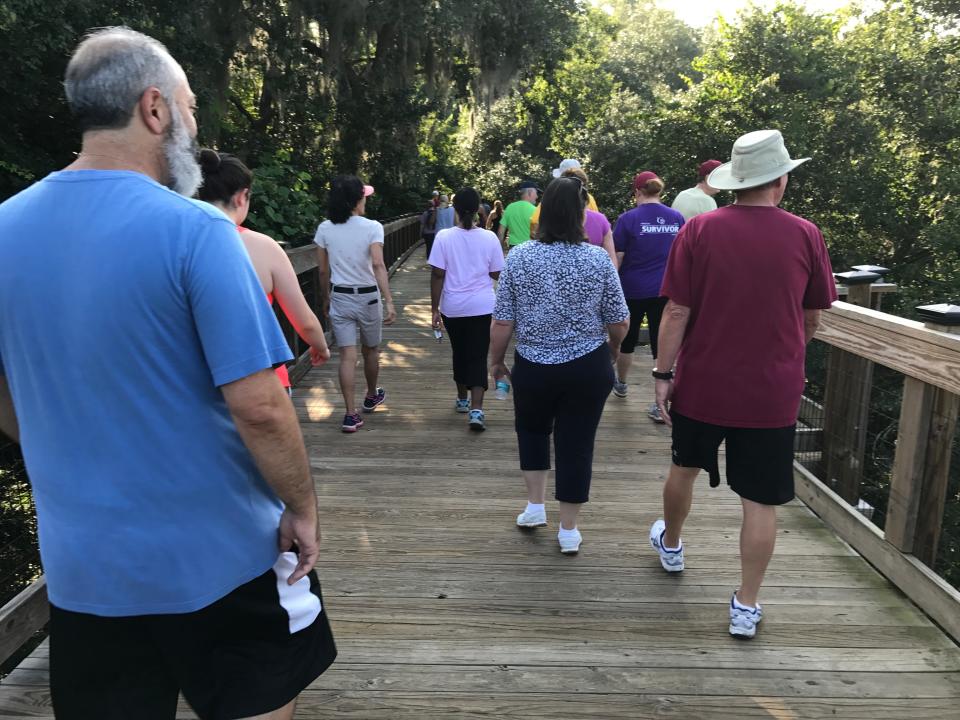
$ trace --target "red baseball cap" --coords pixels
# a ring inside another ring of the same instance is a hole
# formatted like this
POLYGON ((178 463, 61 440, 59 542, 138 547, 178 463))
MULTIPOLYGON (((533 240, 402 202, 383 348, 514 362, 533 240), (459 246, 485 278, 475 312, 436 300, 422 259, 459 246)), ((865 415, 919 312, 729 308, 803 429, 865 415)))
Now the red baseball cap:
POLYGON ((643 171, 635 176, 633 182, 633 190, 636 191, 645 186, 650 180, 661 180, 653 171, 643 171))
POLYGON ((698 168, 698 178, 704 179, 715 169, 720 166, 722 162, 714 159, 710 159, 700 164, 698 168))

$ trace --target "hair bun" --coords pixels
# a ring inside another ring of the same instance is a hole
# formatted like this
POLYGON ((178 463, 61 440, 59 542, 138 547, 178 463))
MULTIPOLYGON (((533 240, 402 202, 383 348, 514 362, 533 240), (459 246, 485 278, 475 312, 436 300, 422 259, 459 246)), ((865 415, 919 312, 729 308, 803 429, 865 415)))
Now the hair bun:
POLYGON ((200 150, 199 157, 199 161, 203 172, 214 172, 220 169, 221 161, 220 153, 212 149, 204 148, 200 150))

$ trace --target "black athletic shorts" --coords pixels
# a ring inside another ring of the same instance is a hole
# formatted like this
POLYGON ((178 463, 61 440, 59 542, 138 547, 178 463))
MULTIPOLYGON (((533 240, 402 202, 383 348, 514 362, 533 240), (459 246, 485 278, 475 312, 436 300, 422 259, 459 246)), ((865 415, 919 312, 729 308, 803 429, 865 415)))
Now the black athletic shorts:
POLYGON ((50 666, 52 699, 57 720, 174 720, 180 692, 201 719, 226 720, 263 714, 285 706, 333 662, 337 653, 322 601, 319 583, 315 572, 291 587, 286 582, 297 560, 293 553, 282 553, 274 567, 209 606, 193 613, 123 617, 103 617, 50 607, 50 666))
POLYGON ((795 425, 779 428, 744 428, 719 426, 688 418, 671 410, 672 427, 672 459, 674 464, 683 467, 697 467, 709 472, 711 488, 719 485, 718 451, 721 443, 726 441, 726 466, 727 482, 733 491, 743 498, 765 505, 781 505, 794 499, 794 478, 793 469, 795 425))

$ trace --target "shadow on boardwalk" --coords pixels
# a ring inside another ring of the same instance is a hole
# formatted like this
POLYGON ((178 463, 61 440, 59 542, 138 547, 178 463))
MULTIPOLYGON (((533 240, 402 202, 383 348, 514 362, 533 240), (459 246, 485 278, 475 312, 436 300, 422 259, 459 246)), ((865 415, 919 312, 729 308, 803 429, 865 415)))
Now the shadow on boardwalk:
MULTIPOLYGON (((727 603, 738 578, 739 501, 730 491, 700 484, 686 537, 688 566, 680 578, 665 575, 645 539, 649 523, 659 515, 661 483, 669 462, 669 432, 645 418, 651 391, 640 363, 627 400, 611 397, 599 431, 591 502, 582 513, 583 549, 578 557, 561 557, 556 544, 556 504, 548 503, 550 527, 525 534, 512 524, 524 501, 509 403, 488 399, 486 434, 468 433, 465 416, 454 414, 449 343, 436 344, 430 331, 428 277, 418 253, 392 280, 400 318, 385 334, 382 377, 388 400, 355 436, 338 431, 343 411, 336 384, 336 362, 312 371, 294 391, 320 499, 324 537, 319 571, 340 651, 338 663, 303 694, 296 717, 413 720, 428 718, 672 718, 698 720, 856 718, 862 720, 960 718, 960 650, 922 614, 797 502, 783 509, 777 549, 763 592, 766 616, 756 641, 739 643, 726 635, 727 603)), ((49 717, 45 645, 0 686, 0 716, 49 717)))

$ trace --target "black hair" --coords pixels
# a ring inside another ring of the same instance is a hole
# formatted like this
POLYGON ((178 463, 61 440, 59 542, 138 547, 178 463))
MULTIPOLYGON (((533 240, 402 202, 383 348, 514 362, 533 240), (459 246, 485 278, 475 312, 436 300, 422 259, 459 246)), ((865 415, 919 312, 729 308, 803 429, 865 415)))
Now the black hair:
POLYGON ((578 177, 562 177, 553 180, 547 187, 542 200, 538 234, 540 241, 546 243, 561 242, 576 244, 584 241, 585 237, 583 224, 584 220, 584 212, 588 199, 587 190, 578 177))
POLYGON ((475 225, 475 218, 480 206, 480 197, 478 191, 471 187, 465 187, 455 192, 453 206, 461 225, 468 230, 472 229, 475 225))
POLYGON ((253 173, 238 157, 228 153, 219 153, 213 149, 203 148, 199 154, 199 161, 202 173, 203 181, 198 193, 199 199, 208 202, 226 204, 238 191, 252 187, 253 173))
POLYGON ((364 196, 364 184, 358 177, 351 175, 339 175, 332 180, 327 205, 328 217, 334 224, 341 224, 347 222, 352 215, 357 204, 364 196))

